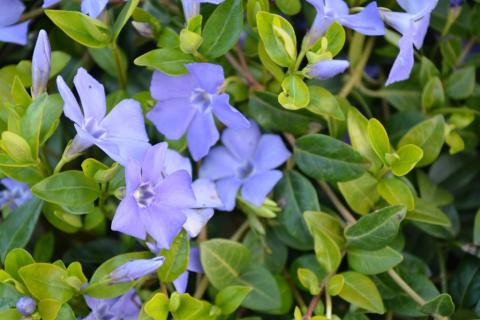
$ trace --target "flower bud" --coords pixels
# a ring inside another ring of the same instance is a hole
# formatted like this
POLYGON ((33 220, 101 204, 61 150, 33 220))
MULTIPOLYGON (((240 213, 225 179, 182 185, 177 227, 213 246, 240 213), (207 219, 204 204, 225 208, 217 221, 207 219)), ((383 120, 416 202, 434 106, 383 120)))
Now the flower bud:
POLYGON ((35 300, 30 297, 26 296, 24 296, 17 301, 16 306, 17 311, 21 313, 22 315, 27 316, 31 315, 36 309, 36 304, 35 300))
POLYGON ((46 90, 47 85, 49 78, 51 66, 51 49, 49 40, 47 34, 44 30, 41 30, 37 39, 33 54, 32 63, 32 97, 34 98, 38 96, 46 90))
POLYGON ((109 276, 111 283, 121 283, 130 282, 136 280, 145 276, 155 271, 163 265, 164 261, 164 257, 156 257, 151 259, 142 259, 132 260, 124 264, 113 271, 109 276))

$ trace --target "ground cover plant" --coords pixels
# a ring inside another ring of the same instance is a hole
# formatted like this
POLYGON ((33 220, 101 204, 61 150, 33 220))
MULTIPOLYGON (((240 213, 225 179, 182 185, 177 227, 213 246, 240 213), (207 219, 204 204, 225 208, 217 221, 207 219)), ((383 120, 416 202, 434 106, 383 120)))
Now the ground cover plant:
POLYGON ((480 87, 476 80, 480 63, 480 1, 414 0, 81 0, 0 0, 0 319, 176 320, 281 319, 307 320, 422 319, 480 319, 480 172, 479 139, 480 87))

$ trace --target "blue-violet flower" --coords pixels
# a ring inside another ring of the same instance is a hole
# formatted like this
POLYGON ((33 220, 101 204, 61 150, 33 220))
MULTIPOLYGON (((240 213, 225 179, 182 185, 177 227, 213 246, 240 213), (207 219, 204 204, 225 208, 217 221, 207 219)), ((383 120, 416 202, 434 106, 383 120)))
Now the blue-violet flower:
POLYGON ((23 296, 17 301, 16 306, 17 311, 26 317, 30 316, 31 314, 35 312, 37 305, 36 306, 36 301, 32 298, 28 296, 23 296))
POLYGON ((23 22, 16 24, 25 9, 25 7, 21 0, 0 0, 0 41, 5 42, 15 43, 16 44, 25 45, 27 42, 28 25, 29 21, 23 22))
POLYGON ((0 180, 0 181, 7 189, 0 191, 0 207, 6 206, 12 211, 19 207, 25 203, 32 198, 32 194, 30 190, 28 185, 9 178, 4 178, 0 180))
POLYGON ((134 288, 131 288, 128 292, 121 296, 111 299, 100 299, 94 298, 84 295, 84 299, 92 312, 82 320, 96 320, 100 319, 113 320, 136 320, 138 319, 141 307, 141 301, 134 288))

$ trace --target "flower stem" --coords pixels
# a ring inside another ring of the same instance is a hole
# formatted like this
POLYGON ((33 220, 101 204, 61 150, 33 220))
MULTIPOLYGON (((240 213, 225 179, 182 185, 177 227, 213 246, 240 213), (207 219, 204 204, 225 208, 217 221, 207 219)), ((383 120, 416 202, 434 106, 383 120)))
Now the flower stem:
POLYGON ((208 277, 204 275, 200 281, 198 285, 194 294, 194 298, 199 299, 201 299, 208 287, 209 283, 208 277))
POLYGON ((347 222, 348 224, 352 224, 356 222, 355 218, 350 212, 342 203, 331 188, 327 183, 323 181, 319 181, 319 184, 322 189, 327 195, 330 200, 338 211, 347 222))
POLYGON ((239 241, 242 237, 245 232, 249 229, 249 225, 248 221, 244 221, 243 223, 235 233, 231 236, 230 240, 235 241, 239 241))
POLYGON ((407 284, 395 270, 391 269, 387 271, 389 275, 405 293, 406 293, 416 302, 420 305, 423 305, 427 302, 419 295, 407 284))
POLYGON ((119 48, 115 42, 113 43, 112 44, 112 49, 113 57, 116 63, 117 75, 120 87, 123 90, 125 90, 127 86, 126 72, 124 64, 122 64, 121 53, 120 49, 119 48))

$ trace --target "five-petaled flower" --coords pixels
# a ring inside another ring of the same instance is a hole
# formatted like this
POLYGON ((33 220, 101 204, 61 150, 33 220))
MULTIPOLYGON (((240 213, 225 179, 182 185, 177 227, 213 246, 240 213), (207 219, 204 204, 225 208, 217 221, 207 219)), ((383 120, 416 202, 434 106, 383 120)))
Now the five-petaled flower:
POLYGON ((411 0, 397 0, 398 4, 407 12, 392 12, 386 11, 382 13, 383 18, 387 24, 391 26, 402 35, 398 43, 400 51, 392 67, 387 80, 386 85, 396 82, 408 79, 414 64, 414 47, 421 49, 429 24, 431 13, 438 3, 438 0, 427 0, 423 1, 411 0))
POLYGON ((257 124, 252 121, 249 129, 225 129, 222 135, 223 146, 214 147, 205 159, 200 170, 200 177, 214 180, 217 185, 217 190, 224 205, 222 209, 228 211, 234 210, 237 192, 241 186, 241 197, 254 205, 260 206, 268 194, 282 177, 281 171, 275 169, 289 159, 291 154, 285 146, 280 136, 271 134, 262 134, 257 124))
POLYGON ((27 44, 28 21, 16 24, 19 20, 22 14, 25 9, 25 7, 21 0, 0 0, 0 42, 8 42, 23 45, 27 44))
POLYGON ((376 2, 373 2, 367 5, 361 12, 354 14, 349 14, 349 9, 346 3, 341 0, 306 0, 316 8, 317 14, 309 33, 310 41, 312 44, 324 34, 332 23, 336 21, 345 26, 365 35, 385 35, 385 29, 378 10, 376 2))
POLYGON ((57 83, 58 89, 64 101, 64 113, 66 117, 73 121, 77 132, 69 152, 70 156, 83 151, 93 145, 97 145, 101 149, 110 157, 121 164, 126 165, 130 158, 141 160, 145 151, 149 148, 148 137, 146 133, 143 113, 139 103, 131 99, 122 100, 106 116, 106 99, 104 87, 91 76, 81 67, 74 78, 74 82, 82 104, 82 110, 75 97, 61 76, 57 77, 57 83))
POLYGON ((84 320, 112 319, 121 320, 137 320, 140 312, 141 305, 141 301, 134 288, 133 288, 121 296, 111 299, 100 299, 91 297, 87 295, 84 295, 85 302, 91 311, 89 315, 82 320, 84 320))
POLYGON ((166 165, 167 143, 160 143, 148 149, 141 163, 132 159, 127 165, 125 173, 126 179, 126 195, 117 208, 112 224, 112 229, 146 241, 148 233, 156 242, 159 248, 170 248, 171 243, 175 237, 181 230, 187 219, 182 210, 194 207, 196 203, 195 195, 192 189, 192 178, 187 170, 178 170, 174 172, 167 172, 166 165))
POLYGON ((221 122, 230 128, 249 128, 249 122, 244 116, 229 104, 229 95, 219 92, 224 82, 224 74, 221 66, 208 63, 194 63, 184 65, 188 69, 189 74, 178 76, 171 76, 158 71, 153 74, 150 91, 152 95, 157 101, 155 107, 147 113, 147 118, 153 122, 158 130, 169 139, 179 139, 186 131, 188 147, 193 159, 197 161, 207 155, 208 151, 219 140, 219 133, 215 123, 213 115, 221 122))
POLYGON ((4 178, 0 180, 0 181, 7 189, 0 191, 0 205, 1 207, 5 206, 9 208, 9 210, 14 210, 22 205, 32 198, 32 194, 30 190, 28 185, 9 178, 4 178))

